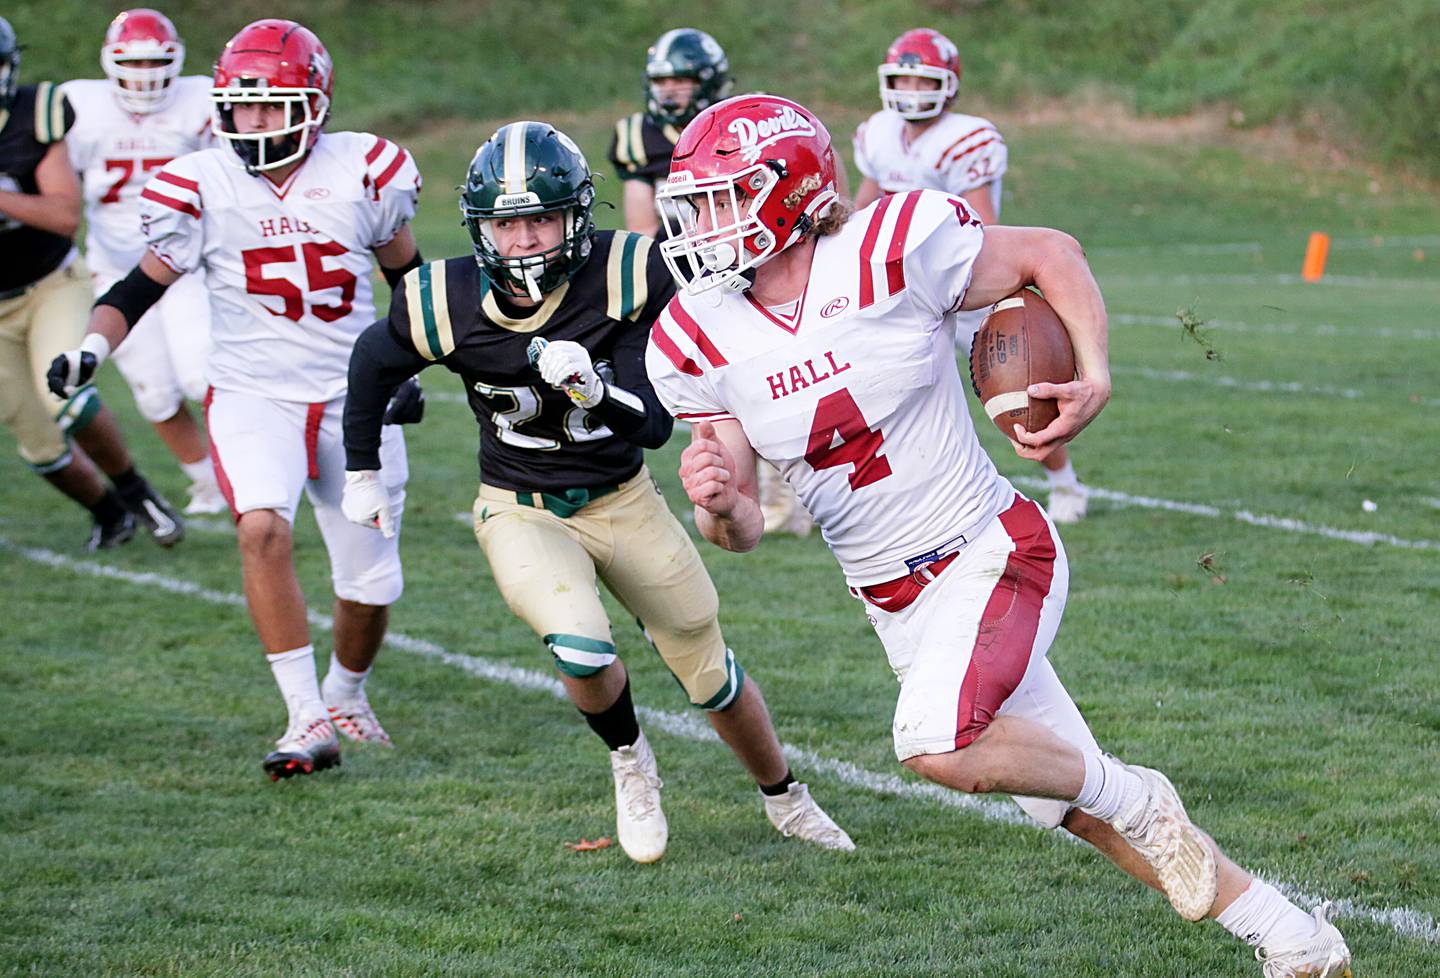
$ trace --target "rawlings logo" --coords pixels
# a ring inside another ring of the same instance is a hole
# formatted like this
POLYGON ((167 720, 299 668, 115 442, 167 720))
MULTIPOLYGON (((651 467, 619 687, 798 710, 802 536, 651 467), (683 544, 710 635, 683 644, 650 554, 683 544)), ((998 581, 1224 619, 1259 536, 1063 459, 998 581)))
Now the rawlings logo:
POLYGON ((315 187, 309 189, 304 192, 304 196, 309 199, 315 200, 327 198, 330 194, 330 189, 323 187, 315 187))
POLYGON ((849 299, 845 296, 840 296, 826 303, 821 309, 820 314, 823 318, 832 318, 845 310, 849 304, 849 299))
POLYGON ((787 106, 776 109, 774 117, 757 120, 744 117, 737 118, 728 125, 728 131, 736 136, 740 144, 741 156, 748 165, 758 161, 762 150, 782 139, 792 136, 815 136, 816 132, 811 122, 794 109, 787 106))

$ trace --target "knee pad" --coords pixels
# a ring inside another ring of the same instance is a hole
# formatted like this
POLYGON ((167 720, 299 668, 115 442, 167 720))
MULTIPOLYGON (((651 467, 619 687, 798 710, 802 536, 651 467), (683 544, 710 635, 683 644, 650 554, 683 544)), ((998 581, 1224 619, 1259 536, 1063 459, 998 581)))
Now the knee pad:
POLYGON ((332 575, 334 594, 340 599, 373 606, 388 606, 398 601, 403 591, 403 575, 398 553, 392 559, 381 561, 372 566, 349 573, 332 575))
POLYGON ((554 657, 556 668, 566 675, 575 678, 584 678, 594 675, 614 662, 617 657, 615 646, 611 643, 581 636, 559 633, 551 633, 542 637, 554 657))
POLYGON ((147 422, 153 424, 169 420, 176 415, 184 401, 184 396, 180 390, 172 386, 147 385, 132 385, 132 391, 138 411, 147 422))
POLYGON ((57 413, 55 419, 61 430, 68 436, 73 436, 83 431, 95 418, 103 405, 97 391, 92 385, 81 389, 69 398, 57 413))

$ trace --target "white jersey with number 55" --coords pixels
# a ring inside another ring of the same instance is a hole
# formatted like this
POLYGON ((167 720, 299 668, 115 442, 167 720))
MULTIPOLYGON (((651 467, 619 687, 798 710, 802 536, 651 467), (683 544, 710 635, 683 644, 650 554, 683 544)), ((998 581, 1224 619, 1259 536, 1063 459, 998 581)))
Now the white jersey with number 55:
POLYGON ((349 357, 356 338, 375 318, 371 281, 372 251, 391 241, 414 216, 422 180, 409 152, 371 133, 325 132, 301 164, 278 186, 262 175, 252 175, 238 166, 229 147, 205 150, 177 159, 155 174, 141 195, 141 215, 150 251, 175 272, 203 271, 213 310, 212 345, 206 380, 215 388, 262 394, 273 399, 310 403, 328 402, 344 393, 349 357))
POLYGON ((852 586, 866 586, 903 576, 927 559, 955 550, 1010 503, 1014 491, 998 473, 975 435, 954 353, 955 313, 965 294, 984 231, 963 200, 937 191, 919 190, 883 198, 851 218, 840 233, 817 240, 809 283, 796 308, 781 313, 760 307, 747 293, 679 293, 653 327, 646 368, 666 409, 685 421, 738 419, 760 456, 775 463, 817 522, 852 586))

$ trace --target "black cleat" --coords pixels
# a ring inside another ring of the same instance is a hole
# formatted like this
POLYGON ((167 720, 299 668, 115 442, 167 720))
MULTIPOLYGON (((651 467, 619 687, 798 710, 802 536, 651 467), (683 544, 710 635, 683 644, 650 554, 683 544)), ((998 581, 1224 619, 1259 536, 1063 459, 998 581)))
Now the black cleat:
POLYGON ((94 520, 90 536, 85 545, 85 550, 89 553, 117 547, 129 542, 134 536, 136 529, 136 519, 129 511, 121 510, 118 518, 110 521, 94 520))
POLYGON ((299 775, 306 775, 340 765, 341 761, 338 742, 334 728, 328 719, 321 717, 302 724, 292 724, 282 739, 276 743, 277 749, 266 756, 261 765, 273 782, 299 775))
POLYGON ((163 547, 170 548, 182 541, 186 532, 183 519, 170 503, 150 486, 146 484, 144 493, 133 500, 125 500, 125 505, 148 530, 155 541, 163 547))

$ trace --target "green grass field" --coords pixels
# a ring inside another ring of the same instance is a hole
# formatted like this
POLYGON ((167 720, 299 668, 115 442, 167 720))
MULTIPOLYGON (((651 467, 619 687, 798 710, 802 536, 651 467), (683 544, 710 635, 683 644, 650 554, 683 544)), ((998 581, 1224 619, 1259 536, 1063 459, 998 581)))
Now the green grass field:
MULTIPOLYGON (((412 474, 403 548, 408 585, 369 691, 398 749, 348 749, 339 771, 271 785, 258 765, 285 718, 241 603, 233 536, 224 520, 201 521, 173 554, 142 541, 93 559, 79 553, 85 517, 0 452, 0 567, 6 587, 0 649, 0 851, 0 975, 995 976, 1202 978, 1259 974, 1249 952, 1213 924, 1190 926, 1091 852, 1026 826, 1006 800, 968 804, 925 787, 896 766, 888 739, 895 689, 880 646, 819 538, 770 540, 743 557, 700 545, 720 591, 726 638, 766 694, 797 774, 856 839, 857 852, 838 856, 782 840, 765 820, 753 787, 617 608, 612 620, 665 782, 671 849, 656 866, 632 865, 617 848, 578 854, 563 844, 614 832, 606 751, 556 692, 547 650, 506 609, 461 514, 474 498, 476 428, 449 375, 429 373, 430 417, 409 435, 412 474)), ((1115 399, 1073 448, 1077 469, 1098 491, 1089 520, 1064 532, 1073 574, 1068 614, 1051 656, 1105 747, 1171 773, 1195 818, 1239 861, 1305 899, 1338 899, 1359 978, 1423 978, 1440 973, 1440 720, 1436 612, 1440 594, 1440 501, 1435 413, 1440 404, 1440 204, 1432 187, 1333 162, 1305 148, 1151 122, 1123 125, 1070 103, 1059 112, 997 111, 1011 149, 1004 218, 1065 227, 1087 245, 1111 312, 1115 399), (1297 280, 1309 231, 1335 236, 1325 282, 1297 280), (1182 308, 1209 322, 1196 343, 1174 317, 1182 308)), ((504 119, 448 120, 412 127, 405 137, 428 180, 417 229, 427 257, 467 251, 453 197, 473 147, 504 119)), ((109 368, 101 385, 148 473, 174 497, 183 483, 109 368)), ((328 566, 311 516, 298 520, 298 564, 316 613, 316 646, 328 656, 328 566)), ((600 167, 610 123, 629 102, 553 114, 600 167)), ((981 414, 979 428, 1004 471, 1031 490, 1039 468, 1016 460, 981 414)), ((677 514, 680 434, 649 461, 677 514)), ((838 142, 870 111, 859 101, 826 106, 838 142)))

